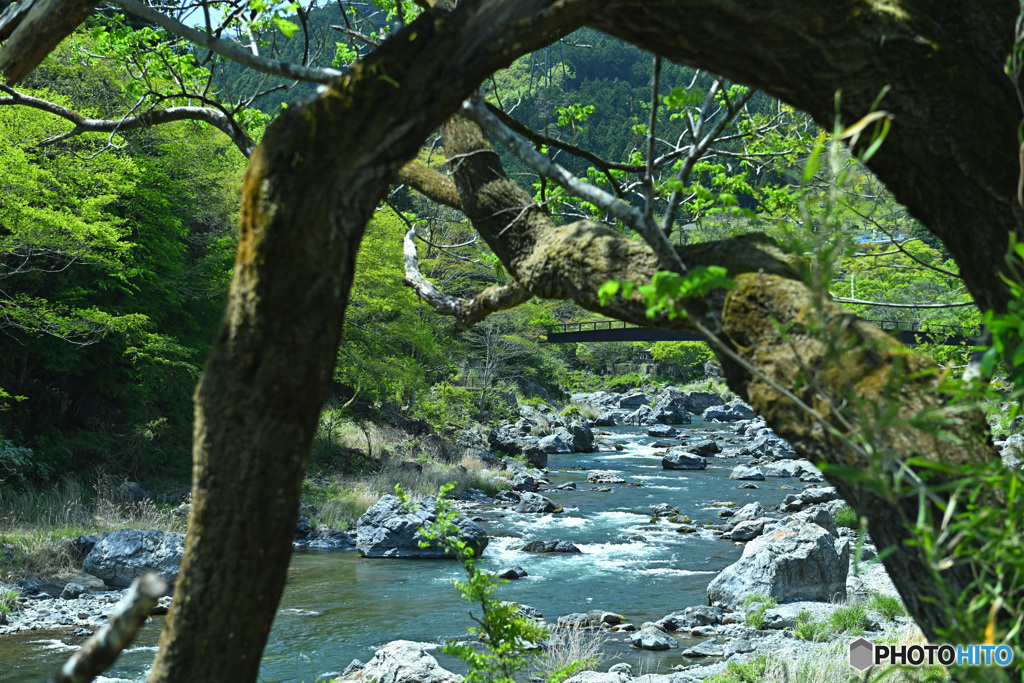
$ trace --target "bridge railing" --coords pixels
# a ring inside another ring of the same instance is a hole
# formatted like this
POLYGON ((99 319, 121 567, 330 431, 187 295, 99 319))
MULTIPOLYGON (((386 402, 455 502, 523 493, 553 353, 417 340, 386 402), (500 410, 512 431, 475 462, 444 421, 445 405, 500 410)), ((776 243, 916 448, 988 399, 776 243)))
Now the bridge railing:
MULTIPOLYGON (((952 337, 969 339, 980 336, 981 332, 980 327, 967 327, 944 324, 932 324, 913 321, 875 320, 864 320, 885 331, 898 333, 902 332, 933 336, 937 338, 947 338, 952 337)), ((548 335, 560 333, 575 333, 622 329, 632 329, 642 327, 637 325, 618 320, 604 319, 605 320, 562 323, 544 326, 548 335)))

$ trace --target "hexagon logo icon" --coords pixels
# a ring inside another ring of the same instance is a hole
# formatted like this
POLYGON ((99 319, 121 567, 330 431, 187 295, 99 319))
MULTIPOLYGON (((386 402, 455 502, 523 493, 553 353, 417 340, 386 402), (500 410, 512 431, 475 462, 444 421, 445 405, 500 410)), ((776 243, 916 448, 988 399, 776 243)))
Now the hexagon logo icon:
POLYGON ((849 650, 849 661, 850 665, 859 671, 863 671, 874 664, 874 647, 871 642, 863 638, 858 638, 850 643, 849 650))

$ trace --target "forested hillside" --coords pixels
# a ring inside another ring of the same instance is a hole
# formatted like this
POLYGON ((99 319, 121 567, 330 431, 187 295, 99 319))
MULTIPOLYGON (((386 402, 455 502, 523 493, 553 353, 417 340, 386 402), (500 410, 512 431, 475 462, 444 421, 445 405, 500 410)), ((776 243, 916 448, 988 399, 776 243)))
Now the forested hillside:
MULTIPOLYGON (((134 474, 187 465, 191 426, 191 394, 221 313, 233 256, 238 186, 246 164, 220 134, 204 125, 185 122, 123 134, 66 137, 71 125, 49 113, 25 107, 1 107, 0 112, 0 174, 4 187, 0 211, 0 376, 0 481, 10 484, 45 479, 71 471, 85 472, 100 465, 134 474)), ((118 66, 100 61, 89 69, 76 48, 66 44, 23 84, 23 92, 98 117, 114 116, 130 101, 131 76, 118 66)))

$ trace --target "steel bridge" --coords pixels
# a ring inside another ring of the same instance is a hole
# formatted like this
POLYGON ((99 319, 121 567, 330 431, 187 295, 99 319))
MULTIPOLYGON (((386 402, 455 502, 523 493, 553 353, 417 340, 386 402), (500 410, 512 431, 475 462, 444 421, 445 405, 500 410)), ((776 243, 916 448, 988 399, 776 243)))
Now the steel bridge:
MULTIPOLYGON (((558 324, 546 326, 546 343, 609 342, 705 341, 703 337, 696 333, 661 330, 638 326, 617 320, 606 319, 597 321, 558 324)), ((981 333, 980 328, 970 328, 958 326, 875 320, 864 320, 908 345, 926 343, 945 345, 977 344, 981 333)))

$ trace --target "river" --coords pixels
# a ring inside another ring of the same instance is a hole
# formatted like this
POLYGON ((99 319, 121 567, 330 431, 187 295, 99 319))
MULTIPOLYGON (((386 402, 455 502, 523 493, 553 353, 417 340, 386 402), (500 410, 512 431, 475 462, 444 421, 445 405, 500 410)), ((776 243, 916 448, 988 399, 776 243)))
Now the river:
MULTIPOLYGON (((529 576, 501 587, 499 597, 536 607, 551 624, 562 614, 599 609, 619 613, 636 626, 688 606, 706 603, 706 586, 716 573, 739 558, 742 548, 715 538, 711 532, 676 534, 676 524, 650 524, 650 506, 667 502, 692 519, 695 527, 720 521, 714 502, 778 504, 786 495, 780 484, 799 485, 795 479, 770 479, 757 489, 740 489, 728 478, 737 458, 709 457, 706 471, 663 470, 642 428, 619 426, 608 430, 624 451, 550 456, 549 464, 552 487, 575 481, 577 491, 541 491, 566 509, 559 515, 527 515, 498 510, 473 512, 492 539, 479 564, 492 570, 519 564, 529 576), (517 550, 526 540, 571 540, 583 553, 571 555, 533 555, 517 550), (610 485, 611 492, 597 491, 579 468, 609 470, 640 486, 610 485)), ((294 554, 284 595, 265 653, 261 673, 261 681, 309 682, 340 672, 354 657, 366 661, 380 645, 399 638, 435 643, 466 634, 471 606, 460 599, 450 580, 465 575, 454 561, 366 559, 354 551, 307 551, 294 554)), ((37 632, 0 637, 0 683, 34 683, 48 677, 81 641, 66 632, 37 632)), ((154 654, 163 618, 154 618, 134 645, 108 673, 109 680, 142 680, 154 654)), ((646 672, 664 671, 686 660, 673 651, 662 653, 632 651, 624 634, 616 634, 606 650, 646 672)), ((742 441, 728 424, 703 424, 696 418, 692 426, 679 428, 690 439, 698 433, 715 436, 728 454, 742 441)), ((443 665, 457 670, 451 659, 438 655, 443 665)), ((245 585, 239 585, 240 600, 245 600, 245 585)))

